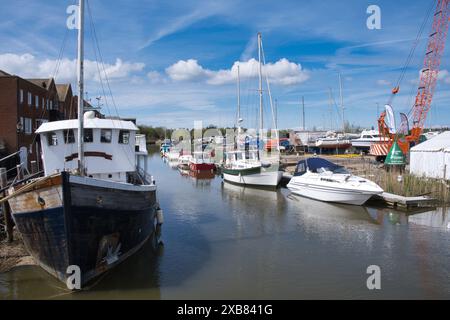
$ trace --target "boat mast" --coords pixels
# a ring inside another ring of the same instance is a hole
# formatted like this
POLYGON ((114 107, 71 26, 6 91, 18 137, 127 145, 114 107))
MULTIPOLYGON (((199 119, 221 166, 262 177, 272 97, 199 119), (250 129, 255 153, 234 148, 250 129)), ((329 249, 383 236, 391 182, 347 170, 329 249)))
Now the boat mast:
POLYGON ((83 141, 84 137, 84 122, 83 124, 84 116, 84 67, 83 63, 84 57, 84 0, 79 0, 79 15, 78 38, 78 56, 77 63, 78 97, 78 169, 81 176, 85 176, 84 149, 83 141))
POLYGON ((302 123, 303 131, 307 130, 306 129, 305 124, 305 116, 304 101, 304 96, 302 96, 302 123))
MULTIPOLYGON (((259 73, 259 90, 258 88, 259 94, 259 135, 262 140, 263 120, 263 103, 262 82, 262 72, 261 51, 261 33, 258 33, 258 53, 259 73)), ((259 143, 258 145, 258 158, 259 156, 259 143)))
POLYGON ((345 125, 344 110, 345 110, 343 102, 342 87, 341 75, 342 74, 338 73, 339 77, 340 93, 340 102, 342 113, 342 130, 344 134, 345 132, 345 125))
POLYGON ((278 102, 276 98, 275 101, 275 107, 274 105, 275 109, 274 107, 275 111, 275 128, 277 131, 278 127, 278 102))
POLYGON ((237 122, 238 134, 240 134, 241 129, 240 124, 241 120, 240 109, 240 74, 239 63, 237 66, 237 122))

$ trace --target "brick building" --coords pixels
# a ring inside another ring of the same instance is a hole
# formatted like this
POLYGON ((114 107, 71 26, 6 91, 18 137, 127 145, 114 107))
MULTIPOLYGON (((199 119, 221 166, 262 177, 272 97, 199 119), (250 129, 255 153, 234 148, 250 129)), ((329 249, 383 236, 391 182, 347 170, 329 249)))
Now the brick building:
POLYGON ((42 168, 38 154, 40 153, 39 143, 34 132, 39 127, 42 122, 60 120, 69 118, 74 100, 76 105, 76 100, 73 99, 72 90, 70 85, 56 85, 53 78, 45 79, 24 79, 16 75, 12 75, 0 70, 0 145, 4 146, 3 153, 9 154, 17 151, 22 148, 26 148, 28 156, 28 163, 33 160, 38 160, 39 167, 42 168))

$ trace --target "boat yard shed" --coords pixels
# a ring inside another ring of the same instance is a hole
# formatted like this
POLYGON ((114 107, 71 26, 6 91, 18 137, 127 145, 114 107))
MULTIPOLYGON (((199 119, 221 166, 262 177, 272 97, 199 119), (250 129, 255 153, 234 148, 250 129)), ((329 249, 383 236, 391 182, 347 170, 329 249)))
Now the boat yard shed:
POLYGON ((450 131, 446 131, 433 138, 415 146, 410 151, 410 173, 417 176, 450 180, 450 131))

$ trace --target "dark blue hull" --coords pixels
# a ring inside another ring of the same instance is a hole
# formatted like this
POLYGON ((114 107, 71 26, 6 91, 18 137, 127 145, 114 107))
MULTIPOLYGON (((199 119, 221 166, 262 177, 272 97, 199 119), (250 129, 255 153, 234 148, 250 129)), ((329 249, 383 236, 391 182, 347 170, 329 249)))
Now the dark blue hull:
POLYGON ((154 232, 157 206, 155 190, 138 191, 134 190, 120 190, 99 186, 71 182, 68 174, 62 173, 62 184, 63 202, 61 206, 29 212, 17 212, 13 214, 16 225, 22 236, 26 247, 38 263, 46 270, 65 283, 71 273, 67 274, 67 268, 72 265, 79 266, 81 273, 81 285, 85 284, 124 260, 139 249, 154 232))

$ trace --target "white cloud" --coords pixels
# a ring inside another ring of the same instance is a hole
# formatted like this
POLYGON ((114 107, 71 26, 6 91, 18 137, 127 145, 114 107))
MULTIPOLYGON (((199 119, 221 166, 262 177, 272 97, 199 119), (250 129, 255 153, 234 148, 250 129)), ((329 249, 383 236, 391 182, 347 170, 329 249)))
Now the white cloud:
POLYGON ((186 61, 180 60, 176 63, 166 68, 166 72, 169 77, 173 80, 178 81, 184 81, 201 79, 208 76, 209 72, 208 70, 203 69, 203 67, 198 64, 197 60, 193 59, 190 59, 186 61))
MULTIPOLYGON (((5 54, 0 54, 0 69, 12 74, 25 78, 44 78, 54 76, 55 70, 58 61, 50 59, 40 60, 29 53, 20 55, 17 54, 7 53, 5 54)), ((116 79, 125 78, 136 72, 142 71, 145 67, 145 63, 135 63, 123 61, 117 58, 114 64, 104 63, 105 72, 109 79, 116 79)), ((76 80, 76 59, 72 60, 65 58, 61 59, 56 77, 58 81, 64 81, 71 82, 76 80)), ((104 79, 103 67, 95 61, 85 60, 85 79, 99 81, 99 67, 102 73, 104 79)))
MULTIPOLYGON (((203 68, 196 59, 181 60, 165 69, 167 74, 173 81, 182 81, 203 80, 212 85, 220 85, 235 82, 237 78, 237 71, 239 65, 239 74, 242 79, 256 77, 258 70, 258 61, 252 58, 245 62, 235 62, 230 69, 223 69, 215 71, 203 68)), ((266 75, 271 83, 283 85, 291 85, 300 83, 309 79, 309 73, 302 69, 301 65, 291 62, 283 58, 274 63, 269 63, 263 66, 263 74, 266 75)))
POLYGON ((377 80, 377 84, 383 86, 388 86, 392 84, 391 81, 383 79, 379 79, 381 80, 377 80))

